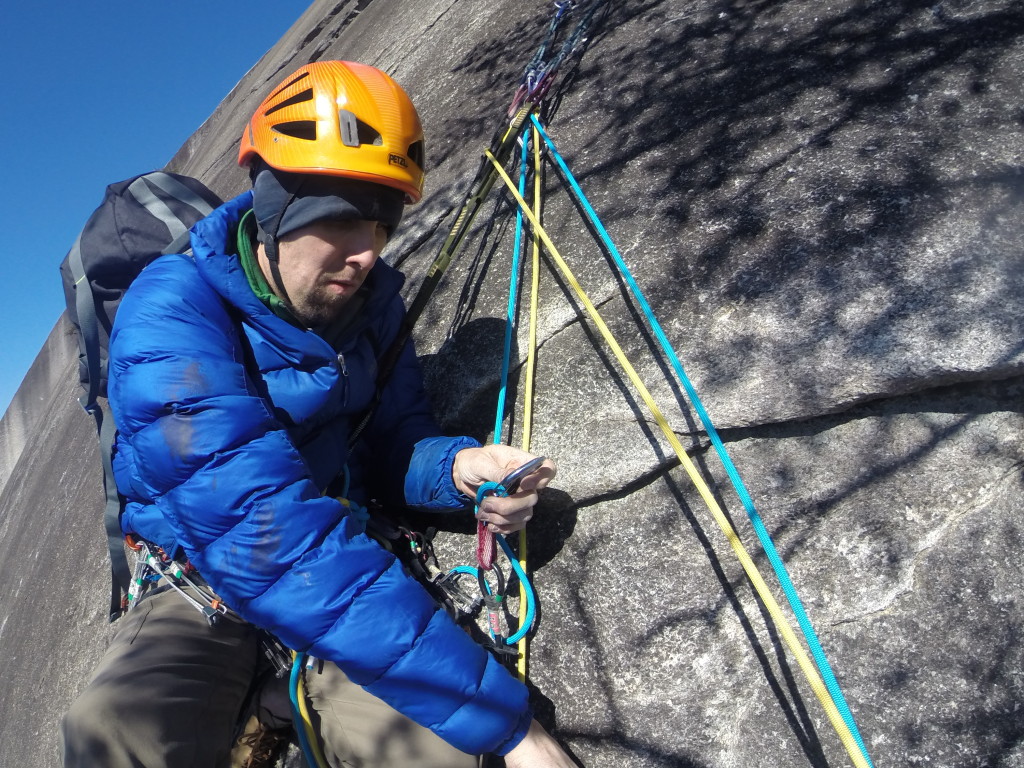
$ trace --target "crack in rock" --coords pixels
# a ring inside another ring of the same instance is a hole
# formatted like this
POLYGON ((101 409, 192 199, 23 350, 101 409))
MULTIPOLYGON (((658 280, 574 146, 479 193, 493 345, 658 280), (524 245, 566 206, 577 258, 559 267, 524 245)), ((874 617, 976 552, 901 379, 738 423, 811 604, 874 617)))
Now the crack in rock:
POLYGON ((983 511, 992 503, 1001 489, 1008 488, 1024 467, 1024 463, 1016 463, 1003 476, 991 484, 972 506, 950 514, 933 530, 927 533, 914 553, 900 582, 882 601, 880 606, 873 610, 863 612, 858 615, 833 622, 831 626, 839 626, 873 618, 890 615, 899 603, 905 598, 916 593, 924 576, 919 576, 919 568, 928 556, 965 518, 983 511))

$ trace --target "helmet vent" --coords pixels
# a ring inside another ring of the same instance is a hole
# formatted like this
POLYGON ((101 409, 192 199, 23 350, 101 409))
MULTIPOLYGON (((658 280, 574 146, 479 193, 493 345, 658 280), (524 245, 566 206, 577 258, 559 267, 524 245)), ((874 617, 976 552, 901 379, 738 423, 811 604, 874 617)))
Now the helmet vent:
POLYGON ((295 138, 312 141, 316 141, 316 121, 295 121, 280 123, 271 127, 273 131, 295 138))
POLYGON ((292 105, 306 102, 313 100, 313 91, 311 87, 267 109, 264 115, 269 116, 275 112, 292 105))
POLYGON ((355 147, 362 145, 383 146, 383 136, 374 128, 356 117, 350 110, 339 110, 339 122, 342 141, 346 146, 355 147))
POLYGON ((407 154, 409 158, 421 169, 423 169, 425 165, 425 156, 424 141, 418 141, 409 146, 407 154))
POLYGON ((268 102, 280 94, 305 78, 309 77, 309 72, 306 71, 284 84, 267 99, 268 102))

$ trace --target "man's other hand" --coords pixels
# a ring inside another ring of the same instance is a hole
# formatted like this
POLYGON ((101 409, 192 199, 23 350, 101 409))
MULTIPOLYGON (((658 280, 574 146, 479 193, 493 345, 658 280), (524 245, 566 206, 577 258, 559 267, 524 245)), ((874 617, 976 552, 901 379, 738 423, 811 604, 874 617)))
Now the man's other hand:
POLYGON ((534 719, 525 738, 505 756, 506 768, 576 768, 576 764, 562 749, 559 745, 544 729, 538 722, 534 719))

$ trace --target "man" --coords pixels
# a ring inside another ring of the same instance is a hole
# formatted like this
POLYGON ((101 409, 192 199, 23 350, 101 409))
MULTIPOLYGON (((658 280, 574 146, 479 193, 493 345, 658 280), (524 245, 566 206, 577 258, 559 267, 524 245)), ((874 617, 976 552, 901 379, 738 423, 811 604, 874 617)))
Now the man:
MULTIPOLYGON (((224 205, 192 229, 193 256, 171 255, 156 260, 136 279, 119 308, 110 344, 110 403, 119 431, 113 460, 117 485, 126 500, 124 531, 171 555, 182 552, 231 611, 214 625, 174 590, 154 591, 128 613, 94 678, 63 721, 65 766, 219 766, 227 759, 233 730, 260 663, 259 627, 320 661, 305 672, 305 685, 328 762, 333 766, 471 766, 480 753, 504 754, 508 766, 572 766, 571 760, 530 716, 526 688, 452 622, 386 550, 365 534, 365 508, 371 500, 441 512, 465 507, 483 482, 494 481, 532 457, 519 450, 442 436, 429 411, 414 351, 408 343, 379 394, 376 385, 377 362, 398 334, 405 313, 399 293, 403 277, 377 258, 401 219, 404 204, 420 199, 424 145, 418 115, 405 93, 383 72, 363 65, 334 61, 309 64, 291 75, 260 106, 243 133, 239 162, 250 169, 253 189, 224 205), (371 421, 352 447, 350 431, 380 394, 371 421)), ((538 492, 556 473, 547 461, 511 497, 485 499, 478 516, 499 534, 518 530, 530 519, 538 492)))

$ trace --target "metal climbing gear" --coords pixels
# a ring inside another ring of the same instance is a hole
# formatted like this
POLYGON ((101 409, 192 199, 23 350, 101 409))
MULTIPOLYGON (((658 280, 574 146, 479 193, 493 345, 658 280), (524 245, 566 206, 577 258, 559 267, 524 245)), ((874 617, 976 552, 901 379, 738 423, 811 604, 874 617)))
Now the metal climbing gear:
MULTIPOLYGON (((478 522, 477 568, 463 566, 459 572, 475 574, 487 612, 489 631, 493 646, 502 653, 518 656, 518 652, 506 647, 515 645, 532 630, 536 614, 536 598, 529 577, 504 536, 495 536, 478 522), (499 543, 522 587, 519 629, 506 636, 502 633, 500 618, 506 593, 506 578, 500 568, 496 567, 493 546, 494 540, 499 543), (496 585, 492 588, 486 578, 488 572, 494 572, 496 585)), ((536 457, 506 475, 501 481, 484 483, 477 491, 475 512, 479 514, 479 506, 488 495, 507 497, 516 491, 521 480, 539 468, 546 458, 536 457)))
POLYGON ((132 609, 138 602, 152 584, 162 581, 177 593, 204 616, 211 626, 215 625, 220 618, 228 613, 229 609, 211 592, 198 583, 197 572, 190 564, 182 565, 169 556, 160 547, 152 546, 143 541, 129 536, 125 538, 127 544, 135 553, 136 559, 128 594, 128 610, 132 609), (192 591, 190 595, 185 589, 192 591))
POLYGON ((506 496, 512 495, 517 492, 520 484, 522 480, 540 468, 545 460, 545 456, 538 456, 513 470, 500 480, 498 485, 506 496))
MULTIPOLYGON (((478 517, 480 503, 487 495, 510 496, 516 492, 522 479, 536 471, 543 464, 545 457, 541 456, 533 459, 516 468, 498 482, 490 482, 482 484, 478 493, 475 511, 478 517)), ((488 528, 486 523, 478 518, 477 523, 477 544, 476 555, 478 564, 481 570, 488 571, 492 569, 496 554, 495 543, 495 534, 488 528)))
POLYGON ((539 103, 544 99, 553 84, 556 74, 563 62, 579 50, 587 41, 587 33, 596 15, 606 5, 606 0, 594 0, 587 8, 573 29, 567 36, 556 54, 549 58, 548 54, 564 21, 584 4, 565 0, 555 3, 555 12, 550 22, 546 34, 534 56, 525 68, 520 85, 516 92, 508 111, 510 118, 525 102, 539 103))
POLYGON ((392 514, 377 507, 369 516, 366 533, 397 557, 409 573, 420 582, 457 623, 465 623, 477 615, 483 602, 481 598, 462 586, 459 569, 445 571, 440 567, 433 545, 433 540, 437 532, 436 527, 427 527, 424 532, 417 531, 407 521, 400 519, 396 520, 392 514))

